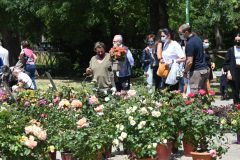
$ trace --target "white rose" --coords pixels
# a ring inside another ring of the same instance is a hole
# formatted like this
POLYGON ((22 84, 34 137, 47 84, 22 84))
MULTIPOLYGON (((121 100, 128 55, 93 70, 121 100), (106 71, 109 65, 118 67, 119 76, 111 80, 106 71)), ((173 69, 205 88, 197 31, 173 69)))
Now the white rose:
POLYGON ((153 148, 156 148, 157 147, 157 143, 152 143, 153 148))
POLYGON ((128 118, 129 121, 133 120, 133 118, 134 117, 130 116, 128 118))
POLYGON ((114 146, 119 146, 119 140, 118 139, 114 139, 112 143, 114 146))
POLYGON ((130 125, 134 126, 136 123, 134 120, 130 120, 130 125))
POLYGON ((153 108, 152 107, 148 107, 149 110, 153 110, 153 108))
POLYGON ((158 111, 154 111, 151 113, 153 117, 160 117, 161 113, 158 111))
POLYGON ((109 97, 105 97, 105 101, 107 102, 111 99, 109 97))
POLYGON ((122 125, 120 125, 119 130, 122 131, 124 130, 124 126, 122 125))
POLYGON ((121 135, 121 136, 123 139, 127 138, 127 133, 126 132, 122 132, 121 135))
POLYGON ((167 139, 164 139, 163 142, 165 145, 167 143, 167 139))
POLYGON ((141 121, 138 125, 138 129, 141 129, 145 126, 146 122, 147 121, 141 121))
POLYGON ((116 127, 119 131, 120 125, 121 124, 118 124, 117 123, 116 127))
POLYGON ((118 139, 121 141, 125 140, 122 138, 124 137, 119 136, 118 139))
POLYGON ((135 112, 137 110, 137 106, 133 106, 132 108, 132 112, 135 112))
POLYGON ((146 104, 146 99, 144 99, 142 103, 145 104, 146 104))
POLYGON ((156 106, 157 107, 161 107, 162 105, 162 103, 160 102, 155 102, 156 106))
POLYGON ((131 108, 127 108, 129 109, 126 109, 126 114, 131 114, 132 112, 131 108))
POLYGON ((148 145, 147 147, 148 149, 152 148, 151 145, 148 145))
POLYGON ((141 112, 139 113, 143 115, 148 114, 148 112, 146 108, 144 107, 142 108, 141 108, 139 112, 141 112))

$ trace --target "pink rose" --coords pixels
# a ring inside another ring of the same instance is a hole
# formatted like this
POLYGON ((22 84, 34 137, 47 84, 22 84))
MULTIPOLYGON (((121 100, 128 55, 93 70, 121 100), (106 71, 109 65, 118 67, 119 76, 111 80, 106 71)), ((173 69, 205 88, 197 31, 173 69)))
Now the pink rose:
POLYGON ((186 105, 190 105, 192 102, 190 100, 186 100, 185 103, 186 105))
POLYGON ((80 119, 77 123, 77 127, 79 128, 83 128, 88 127, 89 123, 88 125, 87 120, 86 118, 84 118, 80 119))
POLYGON ((134 90, 129 90, 128 92, 127 90, 127 95, 131 97, 135 96, 136 95, 136 91, 134 90))
POLYGON ((36 147, 37 146, 37 142, 35 140, 34 142, 34 137, 32 136, 30 136, 28 140, 27 138, 24 143, 28 148, 32 149, 36 147))
POLYGON ((208 94, 212 96, 216 95, 215 94, 215 91, 211 90, 207 92, 209 93, 208 94))
POLYGON ((209 110, 208 108, 207 113, 212 115, 213 113, 214 115, 214 111, 210 109, 209 110))
POLYGON ((25 133, 28 134, 32 133, 33 131, 33 127, 32 126, 29 126, 25 127, 25 133))
POLYGON ((192 92, 188 94, 188 97, 192 98, 195 97, 195 93, 192 92))
POLYGON ((28 107, 32 104, 28 101, 27 101, 24 103, 24 107, 28 107))
POLYGON ((81 101, 76 99, 74 99, 73 101, 72 99, 71 106, 74 108, 82 108, 83 105, 81 101))
POLYGON ((46 140, 47 136, 47 134, 45 130, 41 131, 36 135, 39 140, 46 140))
POLYGON ((211 156, 212 157, 216 157, 217 155, 217 154, 216 150, 210 150, 209 152, 211 156))
POLYGON ((102 105, 100 105, 95 108, 93 109, 97 112, 103 112, 103 110, 104 106, 102 105))
POLYGON ((200 95, 202 96, 206 95, 206 91, 202 89, 200 89, 199 92, 200 95))
POLYGON ((88 100, 90 105, 98 104, 99 102, 97 97, 95 96, 91 96, 88 100))

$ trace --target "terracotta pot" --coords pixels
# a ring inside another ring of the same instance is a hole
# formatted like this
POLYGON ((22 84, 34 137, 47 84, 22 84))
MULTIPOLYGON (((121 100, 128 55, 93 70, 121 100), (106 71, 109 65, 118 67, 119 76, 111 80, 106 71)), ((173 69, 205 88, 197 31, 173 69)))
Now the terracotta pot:
POLYGON ((62 160, 75 160, 72 154, 70 153, 61 153, 61 156, 62 160))
POLYGON ((52 152, 49 152, 48 154, 49 160, 56 160, 56 151, 52 152))
POLYGON ((184 155, 188 157, 191 157, 191 151, 192 153, 195 149, 195 147, 184 140, 183 141, 184 155))
POLYGON ((171 142, 166 143, 168 144, 159 144, 156 149, 157 151, 157 159, 160 160, 167 160, 169 159, 171 155, 172 149, 173 146, 171 142))
POLYGON ((189 153, 191 154, 193 160, 212 160, 212 158, 210 154, 210 153, 205 152, 201 153, 202 152, 193 152, 189 153))
POLYGON ((237 144, 240 144, 240 134, 238 132, 237 135, 237 144))

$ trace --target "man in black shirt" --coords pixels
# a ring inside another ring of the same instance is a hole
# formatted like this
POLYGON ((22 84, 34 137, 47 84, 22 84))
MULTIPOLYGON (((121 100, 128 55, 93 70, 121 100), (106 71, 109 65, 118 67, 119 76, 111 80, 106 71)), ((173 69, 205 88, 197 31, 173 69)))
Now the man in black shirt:
POLYGON ((203 44, 201 39, 196 35, 192 33, 191 28, 188 24, 184 24, 179 27, 179 35, 182 40, 187 40, 185 51, 187 59, 186 60, 186 64, 184 73, 185 77, 189 71, 190 84, 191 92, 197 93, 199 89, 203 89, 207 91, 207 80, 209 72, 208 69, 207 63, 205 62, 205 58, 203 48, 203 44))

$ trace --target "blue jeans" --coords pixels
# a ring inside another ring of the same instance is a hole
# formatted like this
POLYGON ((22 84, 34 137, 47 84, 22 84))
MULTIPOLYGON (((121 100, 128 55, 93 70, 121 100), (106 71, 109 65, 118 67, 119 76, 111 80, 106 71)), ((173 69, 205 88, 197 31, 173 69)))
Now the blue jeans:
POLYGON ((26 64, 25 69, 26 72, 28 72, 28 74, 32 81, 34 86, 34 89, 37 89, 35 80, 35 76, 36 66, 35 64, 26 64))

